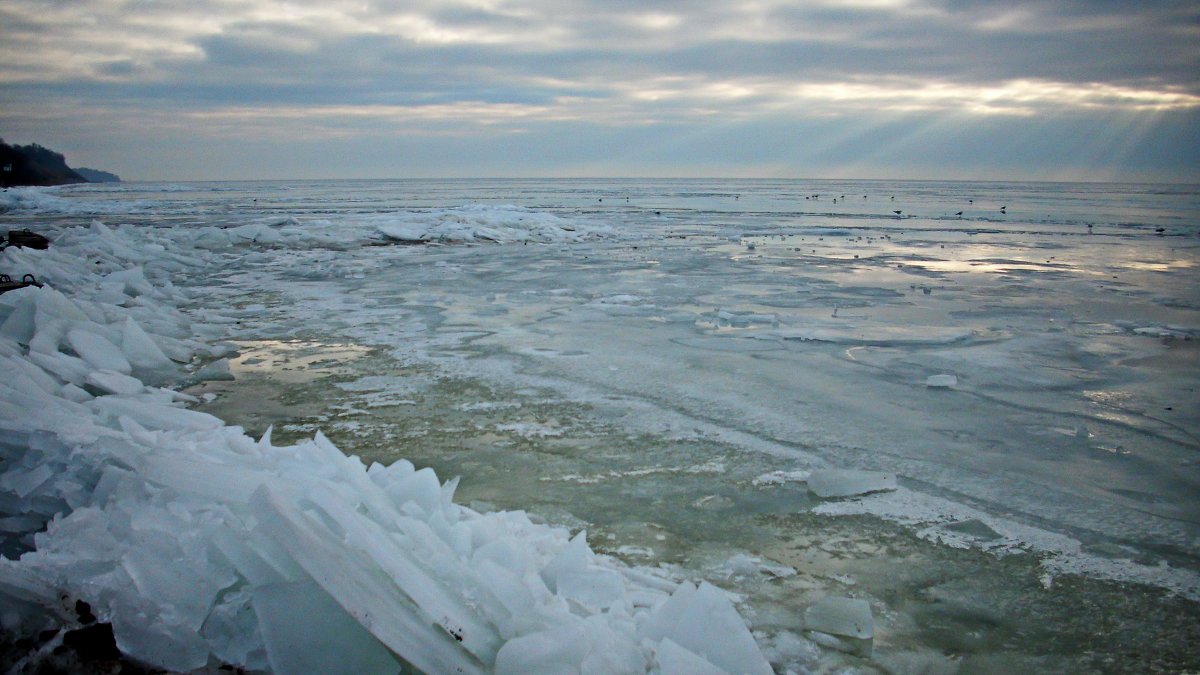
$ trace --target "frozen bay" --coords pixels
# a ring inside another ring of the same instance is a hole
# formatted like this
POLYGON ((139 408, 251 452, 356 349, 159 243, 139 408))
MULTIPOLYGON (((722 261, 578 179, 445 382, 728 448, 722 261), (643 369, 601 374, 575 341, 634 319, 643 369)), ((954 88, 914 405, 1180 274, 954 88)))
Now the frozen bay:
POLYGON ((240 348, 230 365, 235 381, 199 385, 200 408, 258 435, 274 424, 276 439, 326 433, 343 451, 386 464, 404 459, 462 479, 457 496, 482 512, 524 509, 550 523, 586 530, 595 550, 735 591, 761 647, 780 672, 843 663, 870 672, 1003 672, 1020 666, 1072 673, 1081 659, 1188 665, 1198 595, 1197 454, 1197 191, 1159 186, 760 181, 402 181, 398 182, 93 186, 27 193, 2 215, 7 224, 68 231, 92 220, 162 230, 181 256, 211 253, 173 280, 193 293, 185 312, 240 348), (875 613, 873 656, 819 645, 805 637, 804 611, 828 594, 869 600, 875 613), (864 470, 896 477, 879 491, 823 500, 807 484, 814 471, 864 470), (1113 645, 1097 639, 1084 606, 1095 603, 1126 632, 1113 645), (1130 657, 1120 639, 1151 653, 1130 657))

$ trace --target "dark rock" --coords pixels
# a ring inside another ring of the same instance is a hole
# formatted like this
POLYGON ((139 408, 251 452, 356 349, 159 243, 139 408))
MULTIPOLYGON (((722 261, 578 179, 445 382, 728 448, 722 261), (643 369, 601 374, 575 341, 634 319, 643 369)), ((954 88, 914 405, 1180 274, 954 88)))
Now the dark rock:
POLYGON ((84 660, 116 660, 122 656, 116 645, 111 624, 103 623, 97 623, 88 626, 67 632, 63 637, 63 644, 72 649, 84 660))
POLYGON ((82 600, 77 600, 75 604, 75 611, 80 623, 86 626, 95 622, 96 618, 89 604, 82 600))
POLYGON ((50 243, 48 238, 44 236, 26 229, 24 230, 11 230, 7 233, 4 246, 12 246, 25 247, 43 250, 47 249, 50 243))

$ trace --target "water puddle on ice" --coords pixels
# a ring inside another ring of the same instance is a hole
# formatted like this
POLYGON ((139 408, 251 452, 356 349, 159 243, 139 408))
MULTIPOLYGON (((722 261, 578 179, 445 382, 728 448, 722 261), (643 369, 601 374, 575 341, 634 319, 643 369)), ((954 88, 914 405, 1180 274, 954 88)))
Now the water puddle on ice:
POLYGON ((342 367, 348 362, 363 357, 371 348, 362 345, 299 340, 236 340, 232 343, 238 347, 238 356, 230 360, 230 370, 236 376, 267 376, 275 380, 298 383, 310 381, 326 376, 342 367))
POLYGON ((216 415, 230 424, 241 426, 252 436, 259 437, 270 427, 282 427, 275 439, 296 440, 311 437, 316 428, 306 429, 304 433, 289 433, 287 425, 329 412, 332 404, 322 395, 311 396, 305 385, 324 380, 347 371, 349 364, 370 354, 372 350, 366 346, 344 343, 327 344, 316 341, 288 340, 239 340, 233 342, 239 352, 229 360, 234 381, 206 381, 188 388, 185 392, 200 399, 197 409, 216 415))

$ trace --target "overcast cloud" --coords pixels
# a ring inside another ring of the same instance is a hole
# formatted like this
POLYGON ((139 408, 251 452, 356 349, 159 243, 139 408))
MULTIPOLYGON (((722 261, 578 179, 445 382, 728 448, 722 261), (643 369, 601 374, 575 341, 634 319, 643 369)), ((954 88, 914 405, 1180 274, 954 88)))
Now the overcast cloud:
POLYGON ((133 179, 593 175, 1087 179, 1200 180, 1200 6, 1191 1, 827 0, 812 2, 764 0, 468 0, 464 1, 6 0, 0 7, 0 135, 12 142, 38 142, 65 152, 72 164, 112 170, 133 179))

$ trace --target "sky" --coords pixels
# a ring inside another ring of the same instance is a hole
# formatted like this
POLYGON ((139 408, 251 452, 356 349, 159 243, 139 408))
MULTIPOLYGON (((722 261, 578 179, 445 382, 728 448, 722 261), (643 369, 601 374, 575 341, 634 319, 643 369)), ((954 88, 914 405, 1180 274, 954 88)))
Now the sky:
POLYGON ((4 0, 0 5, 0 137, 11 143, 37 143, 65 153, 69 164, 116 172, 128 180, 582 176, 1200 181, 1200 4, 1192 0, 334 0, 4 0))

